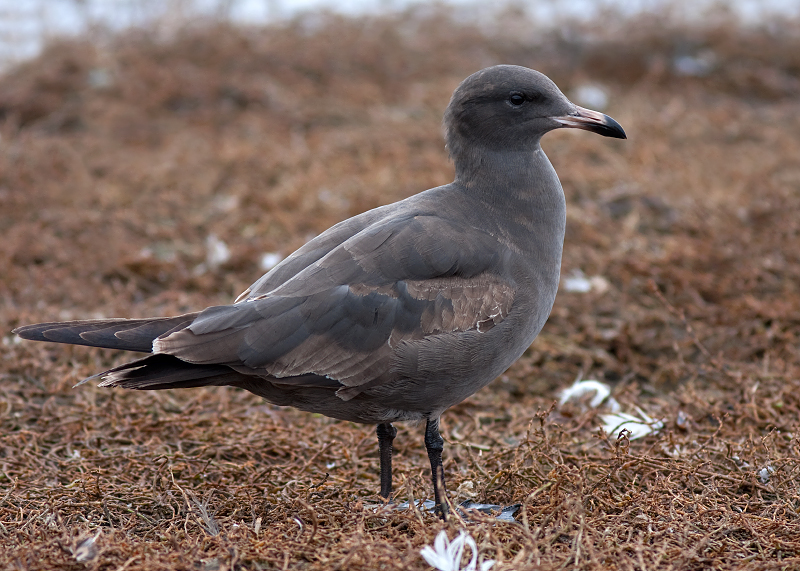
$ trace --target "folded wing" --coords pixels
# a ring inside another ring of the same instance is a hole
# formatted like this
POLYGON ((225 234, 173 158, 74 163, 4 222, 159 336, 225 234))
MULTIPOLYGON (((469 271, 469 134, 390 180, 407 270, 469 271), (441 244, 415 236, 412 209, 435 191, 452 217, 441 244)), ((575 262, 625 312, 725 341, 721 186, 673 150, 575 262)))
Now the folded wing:
POLYGON ((434 335, 450 335, 471 330, 485 333, 506 318, 514 302, 514 284, 503 274, 504 265, 493 237, 476 229, 460 228, 435 216, 413 216, 370 227, 350 238, 273 290, 230 306, 213 307, 201 312, 190 325, 154 340, 155 353, 173 356, 194 365, 224 365, 243 374, 276 378, 292 384, 292 379, 322 377, 338 381, 342 387, 359 387, 376 380, 391 378, 391 360, 398 345, 434 335))

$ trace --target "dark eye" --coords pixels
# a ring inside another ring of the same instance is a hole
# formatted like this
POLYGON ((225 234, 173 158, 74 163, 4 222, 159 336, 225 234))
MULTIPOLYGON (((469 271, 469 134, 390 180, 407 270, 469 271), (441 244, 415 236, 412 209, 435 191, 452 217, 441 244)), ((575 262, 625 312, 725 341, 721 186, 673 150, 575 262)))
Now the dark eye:
POLYGON ((508 101, 514 106, 521 106, 525 102, 525 98, 522 93, 516 92, 512 92, 509 96, 508 101))

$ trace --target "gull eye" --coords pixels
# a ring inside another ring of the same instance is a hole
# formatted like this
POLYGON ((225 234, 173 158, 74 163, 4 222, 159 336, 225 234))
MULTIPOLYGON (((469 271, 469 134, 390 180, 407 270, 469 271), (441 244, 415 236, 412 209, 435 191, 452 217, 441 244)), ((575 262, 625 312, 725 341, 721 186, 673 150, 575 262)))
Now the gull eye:
POLYGON ((525 98, 523 94, 518 92, 512 92, 509 96, 508 100, 512 105, 517 107, 522 105, 525 101, 525 98))

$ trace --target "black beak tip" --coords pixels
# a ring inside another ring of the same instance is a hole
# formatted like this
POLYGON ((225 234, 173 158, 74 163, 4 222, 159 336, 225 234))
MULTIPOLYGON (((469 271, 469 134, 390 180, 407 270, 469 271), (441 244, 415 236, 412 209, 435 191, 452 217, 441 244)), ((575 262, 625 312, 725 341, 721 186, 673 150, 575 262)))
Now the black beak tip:
POLYGON ((605 128, 601 134, 602 134, 608 137, 622 139, 627 139, 627 135, 621 125, 615 120, 607 115, 604 116, 605 128))

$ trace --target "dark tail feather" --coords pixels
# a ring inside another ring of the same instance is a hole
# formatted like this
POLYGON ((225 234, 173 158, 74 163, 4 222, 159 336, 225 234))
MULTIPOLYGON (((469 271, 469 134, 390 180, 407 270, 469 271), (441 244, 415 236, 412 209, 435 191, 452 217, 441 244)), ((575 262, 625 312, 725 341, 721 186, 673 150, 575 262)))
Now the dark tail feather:
POLYGON ((156 354, 113 368, 94 377, 104 377, 102 382, 97 386, 104 387, 119 387, 138 390, 150 390, 212 386, 224 386, 233 384, 244 376, 223 365, 198 365, 187 363, 169 355, 161 354, 156 354))
POLYGON ((12 331, 23 339, 62 343, 152 353, 152 341, 158 337, 184 328, 193 322, 198 313, 192 313, 174 317, 138 319, 107 319, 44 323, 22 326, 12 331))

